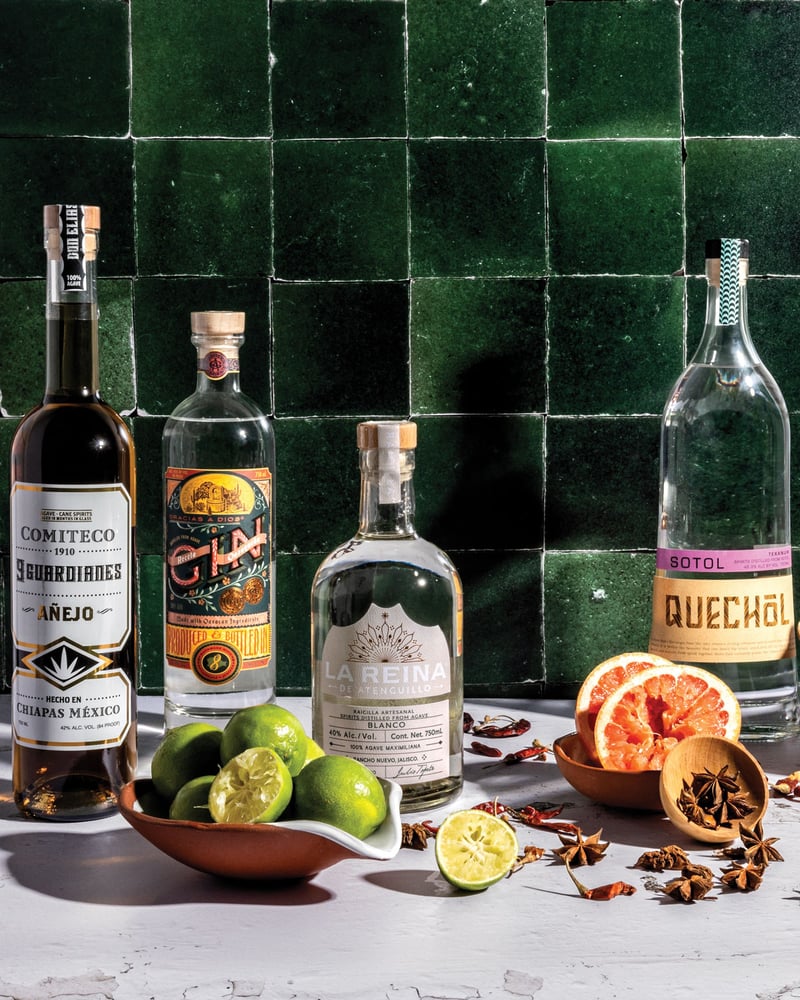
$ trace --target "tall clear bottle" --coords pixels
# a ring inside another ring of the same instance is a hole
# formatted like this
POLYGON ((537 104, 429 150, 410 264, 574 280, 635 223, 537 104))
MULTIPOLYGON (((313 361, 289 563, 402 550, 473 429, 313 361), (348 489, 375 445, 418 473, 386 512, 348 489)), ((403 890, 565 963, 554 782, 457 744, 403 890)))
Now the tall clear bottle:
POLYGON ((670 395, 663 414, 661 438, 660 508, 650 650, 675 661, 705 666, 726 682, 739 697, 744 738, 778 739, 797 731, 798 707, 790 536, 790 432, 786 405, 776 383, 759 358, 748 330, 746 287, 750 249, 746 240, 726 238, 708 241, 706 248, 707 301, 705 327, 698 349, 670 395))
POLYGON ((405 813, 443 803, 459 793, 462 783, 463 697, 462 650, 463 593, 458 573, 446 554, 416 534, 413 479, 417 428, 413 422, 373 422, 358 424, 357 433, 361 472, 360 524, 356 536, 326 557, 315 575, 311 595, 312 695, 313 735, 326 751, 358 758, 380 776, 403 785, 402 809, 405 813))
POLYGON ((137 761, 136 730, 135 458, 133 440, 122 418, 100 398, 96 267, 101 211, 95 206, 64 204, 44 207, 44 241, 47 258, 46 307, 46 385, 42 402, 22 419, 13 438, 11 461, 11 516, 12 616, 15 653, 12 682, 13 782, 15 804, 24 815, 55 820, 81 820, 115 809, 119 788, 133 777, 137 761))
POLYGON ((273 521, 275 448, 272 422, 240 388, 239 350, 244 340, 245 313, 209 311, 191 313, 192 341, 198 351, 196 391, 177 406, 165 424, 163 439, 165 573, 164 578, 165 648, 164 690, 166 727, 201 720, 223 725, 231 714, 246 706, 275 700, 274 614, 275 592, 273 521))

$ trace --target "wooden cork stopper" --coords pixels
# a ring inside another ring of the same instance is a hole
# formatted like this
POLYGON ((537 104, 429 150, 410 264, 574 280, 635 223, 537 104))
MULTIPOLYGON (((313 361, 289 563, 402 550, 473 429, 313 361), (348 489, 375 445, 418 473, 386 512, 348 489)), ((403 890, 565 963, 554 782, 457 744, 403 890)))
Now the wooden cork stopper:
POLYGON ((389 436, 398 441, 397 447, 407 450, 416 448, 417 440, 417 426, 414 422, 406 421, 371 421, 357 424, 357 445, 360 451, 390 446, 386 441, 389 436))
POLYGON ((242 334, 245 328, 245 313, 229 311, 204 311, 191 313, 191 329, 193 333, 206 335, 223 334, 242 334))
MULTIPOLYGON (((84 230, 90 230, 99 231, 101 228, 101 209, 97 206, 84 205, 79 207, 82 209, 84 221, 84 230)), ((60 216, 61 204, 45 205, 43 212, 45 229, 60 228, 60 216)))

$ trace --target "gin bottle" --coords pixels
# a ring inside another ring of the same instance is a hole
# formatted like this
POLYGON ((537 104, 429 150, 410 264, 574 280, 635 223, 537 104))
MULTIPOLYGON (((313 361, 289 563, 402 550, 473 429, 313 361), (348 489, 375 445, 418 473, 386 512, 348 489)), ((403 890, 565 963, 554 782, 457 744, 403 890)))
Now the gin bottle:
POLYGON ((401 809, 406 813, 450 800, 461 790, 463 721, 462 635, 463 599, 459 575, 447 555, 417 534, 414 525, 415 510, 413 480, 417 427, 412 422, 365 422, 356 428, 361 470, 360 524, 354 537, 325 558, 315 576, 311 591, 313 736, 326 752, 354 757, 372 769, 379 777, 395 780, 403 787, 401 809))
POLYGON ((190 721, 207 721, 221 725, 238 709, 275 699, 274 614, 275 583, 273 538, 274 434, 270 419, 240 389, 239 351, 244 339, 245 313, 212 311, 191 313, 192 341, 197 350, 196 391, 179 404, 165 423, 162 445, 164 480, 164 516, 165 720, 168 728, 190 721))
POLYGON ((132 778, 136 767, 135 461, 133 440, 123 419, 102 400, 99 388, 98 317, 96 270, 101 211, 95 206, 63 204, 44 207, 45 246, 47 258, 46 303, 46 383, 43 400, 22 419, 13 438, 11 461, 11 590, 14 650, 12 685, 13 788, 16 805, 25 816, 58 820, 79 820, 113 811, 120 787, 132 778))
POLYGON ((706 243, 707 302, 705 327, 699 347, 671 393, 663 413, 660 454, 660 508, 650 650, 677 662, 701 665, 713 671, 736 692, 742 711, 743 738, 778 739, 797 730, 798 702, 790 538, 790 436, 787 410, 780 390, 756 352, 748 329, 746 287, 749 257, 748 241, 727 238, 706 243))

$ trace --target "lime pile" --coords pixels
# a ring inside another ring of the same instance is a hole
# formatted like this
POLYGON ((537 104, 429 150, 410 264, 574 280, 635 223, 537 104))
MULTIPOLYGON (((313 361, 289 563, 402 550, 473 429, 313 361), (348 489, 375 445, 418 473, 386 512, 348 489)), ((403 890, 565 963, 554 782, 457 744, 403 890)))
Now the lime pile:
POLYGON ((361 839, 368 837, 386 818, 387 806, 383 788, 374 773, 354 758, 326 755, 292 712, 275 704, 252 705, 233 714, 222 731, 209 723, 192 722, 170 730, 154 752, 150 776, 158 799, 141 805, 149 812, 180 820, 223 823, 269 823, 281 818, 313 820, 333 825, 361 839))

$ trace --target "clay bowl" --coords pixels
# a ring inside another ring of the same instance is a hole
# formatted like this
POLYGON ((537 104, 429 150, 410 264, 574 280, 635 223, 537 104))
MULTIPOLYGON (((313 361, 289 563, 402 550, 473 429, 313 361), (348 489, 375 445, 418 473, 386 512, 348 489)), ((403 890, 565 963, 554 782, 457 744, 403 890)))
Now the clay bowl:
POLYGON ((402 789, 397 783, 382 781, 388 804, 388 814, 383 824, 371 835, 363 841, 335 827, 319 822, 290 820, 267 824, 218 824, 168 819, 142 812, 141 800, 147 801, 152 792, 150 779, 141 779, 123 786, 119 799, 119 810, 128 823, 159 850, 187 866, 211 874, 235 879, 266 880, 308 879, 338 862, 349 859, 386 860, 396 855, 400 847, 402 831, 399 810, 402 789))
POLYGON ((758 761, 742 744, 722 737, 697 735, 688 737, 677 744, 666 757, 660 780, 660 796, 664 811, 678 829, 699 841, 714 843, 730 842, 738 837, 740 822, 734 820, 728 825, 710 829, 690 821, 677 804, 685 779, 690 784, 694 773, 703 773, 706 769, 716 774, 727 764, 727 775, 735 777, 741 792, 753 808, 751 812, 740 821, 749 828, 762 819, 768 805, 769 789, 766 777, 758 761))
POLYGON ((573 788, 592 800, 604 805, 636 810, 662 811, 662 804, 659 792, 660 771, 653 770, 636 772, 605 769, 589 761, 578 733, 571 733, 558 738, 553 745, 557 764, 562 775, 573 788))

